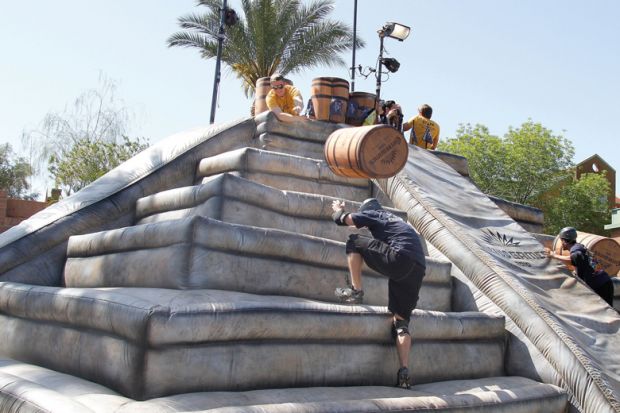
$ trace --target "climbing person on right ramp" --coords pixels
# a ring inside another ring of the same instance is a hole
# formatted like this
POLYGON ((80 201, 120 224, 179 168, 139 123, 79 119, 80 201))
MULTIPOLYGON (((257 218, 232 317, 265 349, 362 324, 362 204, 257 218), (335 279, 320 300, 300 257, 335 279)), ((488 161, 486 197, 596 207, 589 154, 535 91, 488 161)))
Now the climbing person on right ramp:
POLYGON ((343 226, 367 227, 373 238, 359 234, 351 234, 346 244, 347 260, 351 282, 349 287, 336 289, 335 294, 343 303, 361 304, 363 300, 361 270, 363 261, 372 269, 389 278, 388 287, 388 309, 393 315, 392 332, 396 341, 396 346, 400 364, 400 368, 397 373, 397 387, 410 388, 410 379, 408 365, 411 342, 409 327, 411 314, 417 303, 426 267, 426 262, 421 242, 415 230, 399 217, 383 209, 382 205, 373 197, 362 202, 357 213, 346 213, 344 201, 335 200, 332 204, 333 218, 336 224, 343 226))
POLYGON ((592 259, 588 251, 584 245, 577 242, 577 230, 572 227, 565 227, 560 231, 559 236, 563 249, 569 250, 570 255, 566 256, 560 255, 547 248, 545 250, 549 257, 560 261, 566 264, 572 264, 575 268, 575 274, 582 280, 596 293, 602 298, 613 308, 614 287, 613 282, 607 273, 602 270, 595 270, 592 259))

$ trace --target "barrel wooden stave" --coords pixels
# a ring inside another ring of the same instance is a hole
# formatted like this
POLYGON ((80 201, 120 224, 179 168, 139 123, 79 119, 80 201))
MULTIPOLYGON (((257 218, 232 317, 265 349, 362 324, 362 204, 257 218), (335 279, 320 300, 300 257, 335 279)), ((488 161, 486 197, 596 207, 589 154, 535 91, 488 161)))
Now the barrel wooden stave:
MULTIPOLYGON (((569 250, 566 250, 562 248, 562 244, 559 237, 557 236, 556 236, 553 242, 553 244, 552 249, 555 254, 565 256, 569 256, 570 254, 569 250)), ((567 268, 571 271, 574 271, 575 267, 570 264, 565 264, 567 268)))
POLYGON ((592 252, 594 258, 597 262, 597 268, 603 269, 612 276, 617 274, 620 269, 620 244, 614 239, 594 234, 586 233, 578 231, 577 242, 581 243, 592 252))
POLYGON ((262 77, 257 80, 256 84, 255 93, 255 97, 254 114, 255 116, 259 114, 268 110, 266 102, 266 97, 269 92, 271 88, 270 77, 262 77))
POLYGON ((351 92, 349 95, 349 100, 345 122, 350 125, 357 126, 361 126, 366 118, 372 111, 374 108, 376 111, 376 95, 371 93, 363 92, 351 92))
POLYGON ((357 157, 357 149, 359 142, 359 136, 357 140, 351 139, 338 135, 332 139, 333 132, 325 143, 324 150, 325 157, 329 167, 336 175, 354 178, 370 178, 359 163, 357 157))
POLYGON ((324 147, 325 158, 331 170, 337 175, 354 178, 387 178, 396 175, 405 165, 408 155, 408 146, 402 135, 393 128, 387 125, 372 125, 366 126, 340 129, 332 133, 328 138, 324 147))
POLYGON ((320 77, 313 79, 311 87, 311 99, 314 110, 314 115, 316 120, 327 121, 337 123, 345 123, 349 96, 349 84, 347 80, 333 77, 320 77))

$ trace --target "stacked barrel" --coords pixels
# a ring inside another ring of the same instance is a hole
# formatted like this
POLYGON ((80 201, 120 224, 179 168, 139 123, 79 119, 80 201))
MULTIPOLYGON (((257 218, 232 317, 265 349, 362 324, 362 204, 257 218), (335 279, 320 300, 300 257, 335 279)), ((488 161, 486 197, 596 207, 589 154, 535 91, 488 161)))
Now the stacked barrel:
MULTIPOLYGON (((361 126, 372 116, 374 110, 375 114, 374 118, 376 119, 376 96, 377 95, 365 92, 351 92, 349 95, 349 102, 346 119, 346 123, 353 126, 361 126)), ((376 123, 373 120, 370 124, 376 123)))
MULTIPOLYGON (((335 123, 344 123, 354 126, 360 126, 376 123, 376 94, 364 92, 349 92, 349 82, 345 79, 334 77, 319 77, 312 80, 311 89, 311 111, 308 115, 313 119, 335 123)), ((268 110, 266 98, 271 88, 270 77, 262 77, 257 80, 255 90, 255 98, 252 115, 257 115, 268 110)), ((286 83, 292 85, 292 81, 285 79, 286 83)))
POLYGON ((269 92, 271 88, 270 79, 269 77, 262 77, 257 80, 255 90, 254 115, 257 115, 268 110, 266 102, 266 97, 269 92))
POLYGON ((349 100, 349 82, 343 79, 334 77, 321 77, 313 79, 311 87, 311 98, 315 120, 327 121, 337 123, 345 123, 349 100))

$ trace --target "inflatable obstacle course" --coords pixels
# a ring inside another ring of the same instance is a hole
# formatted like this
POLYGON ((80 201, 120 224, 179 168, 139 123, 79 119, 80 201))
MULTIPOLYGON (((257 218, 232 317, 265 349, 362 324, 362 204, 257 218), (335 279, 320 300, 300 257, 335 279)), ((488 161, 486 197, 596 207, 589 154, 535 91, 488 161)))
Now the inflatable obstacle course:
MULTIPOLYGON (((418 152, 410 152, 407 166, 397 177, 378 181, 339 177, 331 172, 320 154, 326 139, 333 131, 346 126, 316 121, 296 125, 282 124, 268 111, 252 119, 178 135, 145 151, 75 195, 46 210, 0 237, 0 323, 4 333, 0 339, 0 411, 105 412, 139 411, 160 412, 199 411, 334 412, 420 411, 563 412, 568 405, 585 407, 583 411, 612 411, 613 387, 607 398, 579 392, 579 384, 562 376, 569 368, 545 354, 528 330, 499 298, 491 297, 464 263, 482 258, 461 249, 452 254, 437 237, 460 237, 456 215, 448 216, 439 193, 433 202, 420 198, 420 193, 433 194, 442 187, 430 188, 410 177, 409 165, 419 163, 418 152), (394 388, 397 358, 390 334, 390 316, 385 306, 385 279, 369 270, 363 275, 369 290, 368 302, 355 307, 334 303, 333 288, 345 282, 344 242, 348 233, 329 222, 329 206, 334 198, 344 199, 350 208, 371 195, 409 219, 430 244, 429 268, 413 318, 413 345, 410 362, 414 385, 411 391, 394 388), (420 225, 417 210, 436 220, 420 225), (517 357, 521 361, 520 374, 514 374, 517 357), (405 192, 393 191, 405 184, 405 192)), ((434 183, 449 180, 463 188, 465 179, 432 154, 439 166, 434 183)), ((489 216, 477 218, 513 229, 514 222, 496 207, 489 216)), ((480 205, 474 187, 453 195, 480 205)), ((550 279, 567 277, 548 270, 550 279)), ((590 374, 586 369, 581 378, 586 386, 590 374)), ((538 329, 539 320, 529 320, 538 329)))

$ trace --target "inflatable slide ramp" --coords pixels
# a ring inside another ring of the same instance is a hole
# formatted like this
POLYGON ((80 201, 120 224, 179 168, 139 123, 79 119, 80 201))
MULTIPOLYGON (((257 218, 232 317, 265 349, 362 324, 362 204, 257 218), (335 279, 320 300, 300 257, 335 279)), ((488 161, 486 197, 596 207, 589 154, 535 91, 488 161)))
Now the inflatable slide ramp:
POLYGON ((446 257, 454 266, 456 307, 504 316, 509 334, 507 368, 509 374, 520 375, 559 385, 567 389, 573 410, 593 412, 620 412, 620 317, 617 311, 609 306, 583 283, 571 275, 560 265, 547 258, 542 245, 469 181, 430 152, 411 147, 408 162, 401 174, 378 183, 397 208, 404 210, 412 224, 437 251, 438 256, 446 257))

